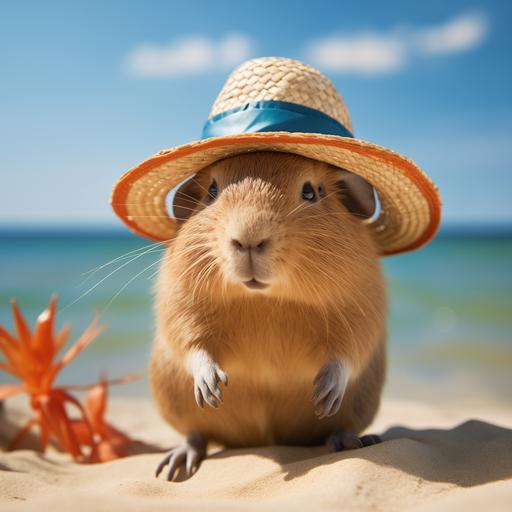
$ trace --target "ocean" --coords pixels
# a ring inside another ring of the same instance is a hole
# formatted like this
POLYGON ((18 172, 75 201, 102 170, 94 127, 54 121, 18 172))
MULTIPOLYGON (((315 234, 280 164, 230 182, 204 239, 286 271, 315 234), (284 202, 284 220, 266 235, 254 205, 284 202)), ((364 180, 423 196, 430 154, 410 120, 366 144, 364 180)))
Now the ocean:
MULTIPOLYGON (((388 375, 385 396, 431 401, 452 400, 471 403, 512 403, 512 236, 508 232, 484 235, 467 232, 444 232, 422 250, 382 259, 389 289, 389 308, 388 375)), ((75 339, 93 318, 95 311, 101 311, 101 320, 108 328, 59 377, 58 383, 93 383, 102 372, 112 377, 146 369, 153 334, 152 289, 161 251, 158 247, 143 254, 131 252, 148 245, 146 241, 118 231, 69 231, 7 231, 0 234, 0 324, 13 331, 9 302, 14 296, 31 325, 55 292, 59 297, 58 325, 71 322, 73 327, 71 340, 75 339), (122 255, 115 263, 99 268, 122 255)), ((147 378, 137 382, 114 387, 111 392, 118 395, 149 396, 147 378)), ((9 376, 0 372, 0 382, 10 382, 9 376)))

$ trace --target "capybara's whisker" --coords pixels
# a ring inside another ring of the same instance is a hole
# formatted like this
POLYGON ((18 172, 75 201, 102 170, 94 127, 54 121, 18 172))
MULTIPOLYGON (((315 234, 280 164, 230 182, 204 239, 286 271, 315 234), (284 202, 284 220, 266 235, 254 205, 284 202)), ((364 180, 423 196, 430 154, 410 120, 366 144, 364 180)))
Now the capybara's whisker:
POLYGON ((72 306, 80 300, 91 293, 95 289, 107 279, 134 261, 140 258, 151 251, 152 247, 144 251, 139 253, 132 258, 131 258, 126 262, 122 264, 105 276, 95 284, 70 303, 65 306, 62 310, 64 310, 72 306))
POLYGON ((160 263, 160 259, 147 266, 126 282, 112 297, 107 304, 102 310, 101 313, 103 314, 110 306, 119 295, 122 291, 138 277, 151 268, 152 268, 160 263))
POLYGON ((148 249, 159 248, 163 245, 167 243, 167 240, 162 242, 158 242, 147 245, 133 250, 123 254, 99 266, 84 272, 80 275, 87 275, 94 274, 106 267, 117 262, 122 259, 125 259, 136 253, 145 251, 148 249))

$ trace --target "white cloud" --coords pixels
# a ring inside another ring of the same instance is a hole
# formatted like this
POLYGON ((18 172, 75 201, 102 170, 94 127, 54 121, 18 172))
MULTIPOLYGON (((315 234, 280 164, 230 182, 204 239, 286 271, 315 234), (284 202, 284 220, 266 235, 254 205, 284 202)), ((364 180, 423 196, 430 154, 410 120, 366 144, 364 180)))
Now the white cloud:
POLYGON ((487 19, 481 13, 470 13, 458 17, 444 24, 425 29, 418 34, 417 41, 420 51, 427 55, 456 53, 470 50, 480 44, 485 37, 488 29, 487 19))
POLYGON ((141 44, 132 49, 126 60, 128 71, 135 76, 146 78, 162 78, 186 75, 195 75, 217 69, 229 68, 249 57, 252 49, 251 41, 245 35, 232 33, 226 36, 217 42, 201 36, 193 36, 178 40, 166 45, 146 44, 141 44))
POLYGON ((229 34, 218 44, 218 51, 221 63, 225 66, 233 66, 248 58, 252 51, 252 45, 250 40, 246 36, 239 34, 229 34))
POLYGON ((420 28, 397 26, 386 32, 380 33, 368 31, 336 35, 315 40, 306 45, 306 56, 309 62, 327 71, 369 75, 379 75, 398 71, 406 66, 412 59, 445 54, 452 54, 470 50, 482 43, 488 33, 488 21, 482 13, 466 13, 444 23, 420 28))
POLYGON ((406 56, 401 41, 397 38, 370 33, 363 33, 345 37, 335 37, 327 38, 311 43, 307 50, 308 60, 320 67, 336 72, 342 72, 368 74, 379 74, 397 70, 403 67, 406 56))

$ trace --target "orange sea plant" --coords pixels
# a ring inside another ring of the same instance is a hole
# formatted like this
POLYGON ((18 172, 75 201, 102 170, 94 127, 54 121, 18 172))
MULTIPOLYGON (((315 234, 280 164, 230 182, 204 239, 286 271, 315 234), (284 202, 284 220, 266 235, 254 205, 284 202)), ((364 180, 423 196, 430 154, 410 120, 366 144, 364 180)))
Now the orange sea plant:
MULTIPOLYGON (((104 418, 106 406, 108 381, 104 378, 97 384, 89 387, 84 406, 69 391, 80 386, 55 386, 55 379, 62 369, 81 353, 103 329, 96 317, 74 344, 61 357, 57 356, 68 340, 70 329, 69 325, 64 326, 59 332, 55 332, 55 319, 57 308, 57 298, 53 296, 46 310, 38 318, 33 333, 28 325, 14 300, 11 302, 16 334, 9 333, 4 327, 0 325, 0 350, 6 359, 0 363, 0 369, 16 377, 20 383, 0 385, 0 401, 21 392, 28 394, 34 415, 17 433, 7 449, 14 449, 34 426, 38 426, 41 449, 45 451, 50 440, 55 442, 76 460, 94 462, 109 460, 125 455, 123 446, 130 443, 131 439, 107 423, 104 418), (75 407, 77 417, 69 417, 68 406, 75 407)), ((130 375, 123 380, 132 380, 130 375)))
MULTIPOLYGON (((93 444, 89 458, 89 462, 103 462, 116 459, 127 455, 126 447, 135 442, 128 436, 106 421, 105 416, 109 384, 116 381, 108 381, 103 377, 98 383, 92 386, 85 397, 84 408, 86 419, 81 418, 73 420, 72 425, 73 431, 81 444, 87 445, 89 441, 90 431, 92 431, 94 444, 93 444)), ((130 375, 118 380, 116 382, 126 382, 138 377, 130 375)))

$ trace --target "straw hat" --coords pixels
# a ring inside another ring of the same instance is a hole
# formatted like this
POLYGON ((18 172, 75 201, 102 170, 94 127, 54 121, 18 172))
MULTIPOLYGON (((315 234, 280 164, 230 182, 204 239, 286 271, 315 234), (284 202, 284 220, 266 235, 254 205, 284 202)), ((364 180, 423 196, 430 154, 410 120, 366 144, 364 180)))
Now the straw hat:
POLYGON ((353 137, 351 120, 343 99, 330 81, 317 70, 299 61, 282 58, 259 58, 242 63, 230 76, 213 105, 200 140, 161 151, 125 173, 114 187, 111 202, 113 209, 128 227, 138 234, 159 241, 171 239, 175 232, 177 220, 168 212, 167 199, 170 192, 195 173, 218 160, 241 153, 255 151, 275 151, 293 153, 335 165, 362 177, 374 187, 380 200, 380 214, 366 226, 371 230, 382 254, 394 254, 413 250, 425 244, 433 238, 439 225, 441 204, 437 188, 415 163, 396 152, 353 137))

